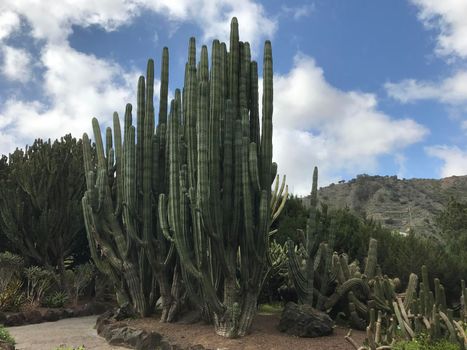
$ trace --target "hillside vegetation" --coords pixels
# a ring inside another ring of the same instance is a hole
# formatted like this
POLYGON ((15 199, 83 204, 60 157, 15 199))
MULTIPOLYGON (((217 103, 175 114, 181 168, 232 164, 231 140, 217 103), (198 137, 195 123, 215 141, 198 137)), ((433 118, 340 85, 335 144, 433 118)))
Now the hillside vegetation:
MULTIPOLYGON (((411 229, 417 234, 428 236, 439 236, 439 229, 435 223, 436 218, 446 207, 450 198, 464 203, 467 199, 467 176, 454 176, 441 179, 399 179, 395 176, 380 176, 358 175, 356 179, 327 186, 319 189, 318 197, 321 203, 325 203, 331 208, 339 209, 348 207, 350 211, 358 216, 374 220, 386 228, 404 233, 408 233, 411 229)), ((305 197, 304 204, 309 205, 309 197, 305 197)))

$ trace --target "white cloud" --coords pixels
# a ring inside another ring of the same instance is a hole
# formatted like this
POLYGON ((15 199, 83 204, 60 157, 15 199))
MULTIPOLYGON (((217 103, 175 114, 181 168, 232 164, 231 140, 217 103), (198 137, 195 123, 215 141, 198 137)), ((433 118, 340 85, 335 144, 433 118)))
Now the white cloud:
POLYGON ((398 83, 386 83, 385 87, 389 95, 393 98, 403 103, 406 103, 421 100, 436 100, 440 102, 456 106, 467 105, 467 70, 459 70, 450 77, 438 82, 426 81, 419 81, 412 79, 404 80, 398 83))
POLYGON ((230 27, 230 21, 233 16, 237 16, 239 23, 241 40, 248 41, 255 47, 257 47, 260 39, 272 37, 277 27, 276 21, 267 15, 262 5, 250 0, 171 0, 139 0, 141 5, 159 13, 163 13, 170 19, 177 21, 185 21, 197 23, 203 31, 203 40, 207 40, 217 38, 223 41, 227 41, 229 37, 230 27))
MULTIPOLYGON (((20 140, 26 140, 30 143, 35 137, 50 138, 57 138, 71 132, 74 136, 79 136, 85 131, 90 131, 90 119, 94 116, 98 117, 103 124, 108 124, 111 119, 113 111, 123 111, 126 103, 135 100, 137 74, 126 72, 117 64, 75 51, 69 47, 61 45, 47 45, 42 52, 42 64, 46 69, 43 88, 50 102, 46 104, 36 101, 19 101, 12 99, 7 100, 0 114, 0 128, 8 127, 11 133, 20 140)), ((10 150, 0 149, 4 154, 10 150)))
POLYGON ((308 3, 310 4, 304 4, 300 6, 293 7, 285 5, 284 4, 281 8, 283 13, 288 16, 292 16, 293 20, 298 20, 302 18, 307 17, 314 11, 315 7, 313 3, 308 3))
POLYGON ((455 146, 438 145, 438 146, 427 147, 426 151, 428 155, 439 158, 444 162, 439 172, 441 177, 446 177, 456 175, 467 175, 467 152, 462 150, 455 146))
MULTIPOLYGON (((25 0, 4 0, 0 8, 0 40, 19 30, 22 18, 27 23, 30 29, 29 33, 43 48, 34 63, 42 69, 37 75, 37 82, 41 84, 46 100, 19 100, 13 96, 4 96, 0 108, 0 131, 8 130, 9 142, 0 142, 0 152, 9 153, 13 144, 22 147, 37 137, 48 138, 55 138, 69 132, 77 136, 90 129, 90 117, 97 116, 104 124, 108 123, 115 109, 122 111, 127 102, 135 101, 137 73, 125 70, 114 62, 79 52, 70 47, 68 40, 74 26, 86 27, 96 25, 107 31, 111 31, 130 23, 143 11, 151 11, 167 16, 175 26, 185 21, 198 25, 202 31, 205 40, 217 37, 223 40, 228 39, 230 19, 233 15, 237 16, 240 23, 241 39, 258 43, 261 38, 273 36, 277 22, 267 16, 263 7, 252 0, 111 0, 93 1, 89 0, 56 2, 52 5, 47 1, 25 0)), ((31 77, 30 64, 32 55, 23 49, 10 47, 0 42, 0 49, 4 58, 1 72, 9 79, 25 82, 31 77)))
POLYGON ((134 1, 118 0, 112 0, 92 1, 88 0, 76 1, 57 1, 52 4, 47 1, 25 0, 4 0, 4 5, 24 17, 32 27, 32 34, 35 38, 48 40, 46 41, 54 43, 64 42, 72 32, 72 25, 77 25, 85 27, 92 25, 98 25, 109 31, 114 29, 121 25, 129 22, 137 13, 137 7, 134 1))
POLYGON ((288 183, 292 185, 295 193, 304 194, 309 192, 313 166, 317 165, 320 169, 320 184, 323 185, 336 180, 338 174, 344 171, 354 174, 361 172, 371 172, 377 170, 379 156, 400 152, 406 147, 421 140, 428 132, 426 128, 409 119, 395 119, 378 110, 376 95, 356 91, 342 91, 327 83, 321 68, 317 66, 312 58, 304 55, 296 55, 293 68, 285 75, 274 76, 274 159, 279 163, 279 171, 286 172, 288 177, 288 183))
POLYGON ((419 9, 419 18, 428 28, 436 28, 439 32, 437 39, 437 51, 440 55, 449 56, 457 56, 463 58, 467 58, 467 1, 463 0, 411 0, 419 9))
POLYGON ((203 32, 205 40, 216 37, 222 40, 228 40, 230 18, 235 16, 239 19, 242 39, 251 41, 253 45, 257 45, 260 38, 272 37, 278 24, 266 14, 263 6, 250 0, 110 0, 94 1, 90 0, 74 1, 63 1, 55 2, 52 7, 47 1, 23 0, 6 0, 6 6, 25 17, 32 27, 32 33, 35 38, 45 39, 51 43, 65 42, 72 31, 72 25, 84 26, 98 25, 109 31, 129 23, 143 11, 149 10, 163 15, 173 21, 184 22, 191 22, 197 24, 203 32))
POLYGON ((3 60, 1 68, 2 73, 8 80, 21 82, 22 83, 29 81, 32 75, 31 58, 30 54, 26 50, 4 45, 2 49, 3 55, 3 60))
POLYGON ((20 18, 15 12, 7 10, 3 10, 0 6, 0 40, 2 40, 6 38, 14 31, 20 26, 20 18))

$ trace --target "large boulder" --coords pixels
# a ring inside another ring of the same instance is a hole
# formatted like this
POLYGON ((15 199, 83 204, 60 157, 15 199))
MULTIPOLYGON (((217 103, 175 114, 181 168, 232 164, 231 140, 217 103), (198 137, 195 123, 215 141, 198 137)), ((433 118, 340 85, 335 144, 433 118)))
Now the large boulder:
POLYGON ((130 327, 122 323, 116 323, 104 325, 100 335, 104 337, 110 345, 124 346, 140 350, 148 350, 156 348, 164 349, 162 336, 156 332, 147 332, 147 331, 130 327))
POLYGON ((332 334, 334 323, 330 317, 325 313, 315 309, 308 305, 299 305, 290 301, 286 305, 282 313, 278 328, 282 332, 301 337, 318 337, 332 334))

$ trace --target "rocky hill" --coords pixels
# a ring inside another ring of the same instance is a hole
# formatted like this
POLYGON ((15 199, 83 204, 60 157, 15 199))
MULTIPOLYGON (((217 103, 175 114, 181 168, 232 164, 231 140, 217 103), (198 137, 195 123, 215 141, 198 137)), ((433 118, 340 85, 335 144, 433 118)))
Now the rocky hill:
MULTIPOLYGON (((332 208, 342 208, 347 207, 357 215, 372 218, 388 228, 404 233, 408 232, 412 228, 417 233, 425 235, 437 235, 436 229, 434 224, 436 216, 444 209, 451 196, 460 201, 467 201, 467 176, 456 176, 440 179, 399 179, 395 176, 380 176, 358 175, 356 179, 336 184, 332 184, 319 190, 319 197, 320 201, 327 204, 332 208)), ((304 197, 306 205, 309 199, 304 197)))

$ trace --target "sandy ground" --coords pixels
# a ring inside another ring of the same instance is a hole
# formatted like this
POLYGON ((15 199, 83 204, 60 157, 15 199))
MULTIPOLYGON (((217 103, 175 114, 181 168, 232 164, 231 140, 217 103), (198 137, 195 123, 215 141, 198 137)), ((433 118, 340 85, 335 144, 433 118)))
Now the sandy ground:
MULTIPOLYGON (((314 338, 300 338, 289 336, 276 330, 280 315, 259 315, 255 318, 251 334, 243 338, 237 339, 227 339, 220 337, 215 334, 211 325, 199 324, 190 325, 159 323, 156 318, 148 318, 128 321, 131 325, 148 330, 154 330, 166 336, 171 342, 184 346, 200 344, 210 349, 233 350, 312 350, 349 350, 354 349, 343 339, 348 330, 336 326, 333 336, 314 338)), ((121 350, 125 348, 108 345, 103 338, 99 337, 94 328, 97 316, 64 319, 56 322, 52 322, 7 328, 16 340, 18 350, 54 350, 61 345, 74 346, 84 345, 87 350, 121 350)), ((354 331, 354 339, 360 344, 364 338, 364 332, 354 331)))
MULTIPOLYGON (((200 324, 185 325, 181 324, 160 323, 156 318, 149 318, 130 320, 129 324, 149 331, 153 330, 158 332, 168 338, 171 342, 185 347, 199 344, 209 349, 224 350, 329 350, 352 350, 354 349, 344 338, 348 330, 340 327, 335 327, 333 335, 315 338, 301 338, 292 336, 279 332, 277 326, 281 315, 275 314, 265 314, 263 313, 256 316, 252 326, 252 333, 240 339, 226 339, 215 334, 212 325, 200 324)), ((360 331, 353 331, 353 338, 358 344, 362 343, 365 337, 365 333, 360 331)))
POLYGON ((74 347, 84 345, 87 350, 121 350, 126 348, 112 346, 108 345, 104 339, 98 336, 94 328, 97 316, 91 316, 87 317, 70 318, 52 322, 7 328, 16 341, 16 349, 21 350, 53 350, 62 345, 72 346, 74 347))

